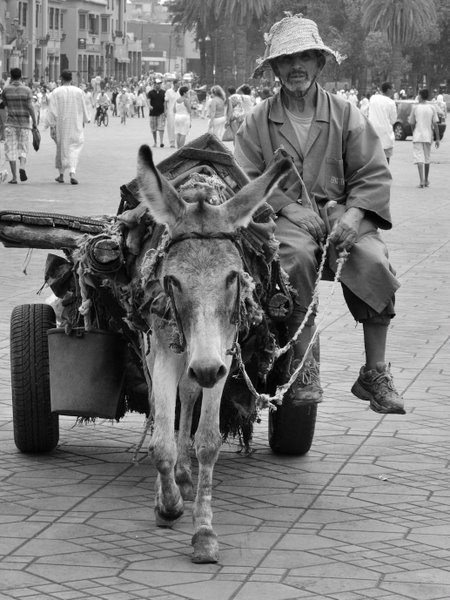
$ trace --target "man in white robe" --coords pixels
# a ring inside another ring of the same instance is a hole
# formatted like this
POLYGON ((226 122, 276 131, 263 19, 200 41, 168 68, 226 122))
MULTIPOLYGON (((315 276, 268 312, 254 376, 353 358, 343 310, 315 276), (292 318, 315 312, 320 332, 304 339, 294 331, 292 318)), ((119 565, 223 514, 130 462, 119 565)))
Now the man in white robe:
POLYGON ((51 134, 56 143, 56 152, 55 165, 60 175, 55 179, 59 183, 64 183, 64 173, 68 168, 70 175, 70 183, 74 185, 79 183, 75 176, 79 157, 84 144, 84 125, 90 121, 90 117, 84 93, 80 88, 72 85, 72 75, 70 71, 63 71, 61 75, 61 86, 55 89, 49 96, 48 117, 48 123, 51 128, 51 134))

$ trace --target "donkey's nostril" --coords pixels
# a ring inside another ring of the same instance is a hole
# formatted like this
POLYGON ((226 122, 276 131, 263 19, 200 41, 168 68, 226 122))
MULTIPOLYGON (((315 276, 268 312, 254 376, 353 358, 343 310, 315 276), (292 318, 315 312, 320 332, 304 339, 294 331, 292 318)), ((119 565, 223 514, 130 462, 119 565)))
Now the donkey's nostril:
POLYGON ((221 379, 227 374, 227 367, 222 363, 218 362, 214 364, 206 366, 195 362, 192 362, 187 371, 188 377, 194 380, 202 387, 207 388, 211 388, 221 379))
POLYGON ((225 365, 221 365, 217 373, 217 380, 219 380, 224 377, 227 373, 227 369, 226 369, 225 365))

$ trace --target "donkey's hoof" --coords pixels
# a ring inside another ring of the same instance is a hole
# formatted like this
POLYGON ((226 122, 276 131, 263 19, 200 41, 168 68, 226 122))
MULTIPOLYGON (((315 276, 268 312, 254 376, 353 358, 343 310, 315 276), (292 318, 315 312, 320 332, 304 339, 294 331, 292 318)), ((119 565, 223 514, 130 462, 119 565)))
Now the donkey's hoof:
POLYGON ((219 558, 219 547, 216 534, 210 529, 202 528, 193 535, 192 544, 194 548, 194 553, 191 559, 193 563, 217 563, 219 558))
POLYGON ((181 509, 168 512, 163 512, 159 507, 155 507, 155 522, 158 527, 167 528, 171 528, 182 516, 184 512, 183 506, 181 506, 181 509))

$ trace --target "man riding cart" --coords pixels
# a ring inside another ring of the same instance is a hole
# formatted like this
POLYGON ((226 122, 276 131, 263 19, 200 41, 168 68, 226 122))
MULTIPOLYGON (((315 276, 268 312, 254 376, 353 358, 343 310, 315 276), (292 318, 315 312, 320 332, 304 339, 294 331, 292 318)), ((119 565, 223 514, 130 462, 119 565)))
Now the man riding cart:
MULTIPOLYGON (((266 69, 271 69, 281 82, 281 91, 257 106, 246 118, 235 139, 235 158, 250 178, 258 177, 271 164, 275 150, 281 148, 292 157, 302 181, 293 175, 282 190, 276 190, 269 202, 276 214, 276 237, 280 243, 280 260, 297 292, 290 324, 291 333, 297 331, 305 316, 314 293, 321 246, 326 234, 331 234, 329 267, 336 272, 336 253, 349 252, 341 277, 345 300, 355 320, 363 324, 366 362, 351 390, 357 397, 370 402, 370 408, 376 412, 404 414, 403 399, 395 389, 390 369, 384 360, 388 326, 394 315, 394 296, 399 284, 389 263, 387 249, 377 229, 392 228, 389 202, 391 177, 381 144, 373 128, 356 107, 338 96, 328 93, 316 82, 329 56, 339 63, 344 58, 325 45, 320 37, 316 23, 299 15, 290 15, 273 25, 266 39, 266 51, 253 76, 261 76, 266 69)), ((292 394, 294 403, 304 405, 320 403, 322 399, 318 364, 313 355, 310 343, 314 333, 314 314, 300 334, 294 351, 296 363, 304 362, 292 394)))

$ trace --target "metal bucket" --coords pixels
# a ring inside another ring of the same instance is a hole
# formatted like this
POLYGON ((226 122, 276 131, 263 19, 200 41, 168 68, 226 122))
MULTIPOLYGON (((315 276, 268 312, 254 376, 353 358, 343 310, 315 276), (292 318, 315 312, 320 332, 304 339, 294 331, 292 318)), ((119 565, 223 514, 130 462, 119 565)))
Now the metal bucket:
POLYGON ((76 328, 68 335, 61 327, 48 330, 51 411, 59 414, 86 417, 115 418, 118 404, 122 393, 125 376, 126 354, 126 343, 121 336, 112 332, 95 329, 88 331, 82 328, 76 328))

